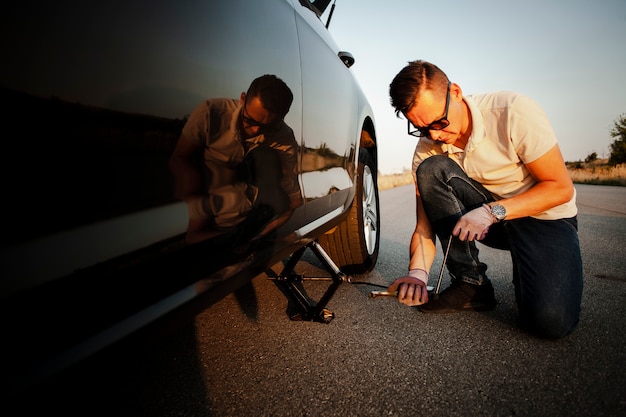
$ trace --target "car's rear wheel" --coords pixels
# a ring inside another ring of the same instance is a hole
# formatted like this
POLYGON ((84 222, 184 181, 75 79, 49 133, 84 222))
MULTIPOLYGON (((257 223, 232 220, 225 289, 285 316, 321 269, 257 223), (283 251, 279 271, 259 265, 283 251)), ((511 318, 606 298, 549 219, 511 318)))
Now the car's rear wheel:
POLYGON ((376 169, 374 161, 366 149, 360 149, 359 156, 357 183, 357 187, 352 206, 347 219, 330 232, 319 237, 318 242, 330 256, 337 266, 346 274, 357 274, 371 271, 376 264, 379 250, 380 232, 379 203, 379 195, 376 177, 376 169))

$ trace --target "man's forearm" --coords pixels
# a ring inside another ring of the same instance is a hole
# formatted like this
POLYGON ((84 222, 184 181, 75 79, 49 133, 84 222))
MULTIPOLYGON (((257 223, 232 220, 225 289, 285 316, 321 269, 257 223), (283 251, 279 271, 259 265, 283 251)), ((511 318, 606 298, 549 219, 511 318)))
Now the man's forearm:
POLYGON ((429 273, 436 253, 436 245, 434 236, 430 237, 425 236, 416 231, 413 234, 410 245, 410 255, 409 270, 420 269, 429 273))

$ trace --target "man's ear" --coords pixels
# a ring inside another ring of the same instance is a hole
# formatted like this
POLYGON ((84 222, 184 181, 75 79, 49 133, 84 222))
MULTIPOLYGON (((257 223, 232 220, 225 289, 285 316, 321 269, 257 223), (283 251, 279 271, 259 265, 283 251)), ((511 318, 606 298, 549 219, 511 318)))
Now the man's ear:
POLYGON ((245 101, 246 97, 246 93, 244 92, 242 92, 240 96, 240 104, 243 105, 245 101))
POLYGON ((453 82, 450 86, 450 93, 452 97, 458 101, 462 100, 463 95, 461 87, 457 84, 453 82))

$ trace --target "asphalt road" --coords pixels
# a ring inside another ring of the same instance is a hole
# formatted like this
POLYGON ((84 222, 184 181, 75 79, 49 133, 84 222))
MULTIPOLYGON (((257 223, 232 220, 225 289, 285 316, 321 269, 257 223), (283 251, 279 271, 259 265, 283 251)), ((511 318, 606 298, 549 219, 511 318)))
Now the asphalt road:
MULTIPOLYGON (((490 416, 626 416, 626 228, 626 187, 578 185, 580 235, 585 271, 585 286, 580 327, 571 335, 558 341, 541 340, 517 329, 509 253, 480 246, 483 260, 487 262, 499 303, 494 312, 445 315, 424 315, 389 298, 369 298, 369 292, 380 287, 343 283, 327 306, 336 316, 329 324, 288 319, 286 298, 266 275, 257 276, 250 285, 215 304, 191 320, 146 342, 132 339, 96 361, 82 366, 44 389, 21 399, 11 415, 51 414, 91 416, 490 416)), ((414 220, 412 185, 381 192, 382 239, 380 257, 374 272, 351 279, 386 285, 406 271, 409 239, 414 220)), ((328 276, 314 256, 306 255, 295 269, 307 277, 328 276)), ((315 281, 304 284, 314 299, 323 293, 328 283, 315 281)), ((440 253, 433 267, 437 272, 442 262, 440 253)))

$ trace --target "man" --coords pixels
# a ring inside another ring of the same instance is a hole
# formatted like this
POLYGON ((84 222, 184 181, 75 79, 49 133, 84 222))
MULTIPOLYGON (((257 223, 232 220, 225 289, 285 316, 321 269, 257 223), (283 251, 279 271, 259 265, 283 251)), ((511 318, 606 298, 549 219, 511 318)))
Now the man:
POLYGON ((284 121, 293 100, 293 94, 287 85, 275 75, 263 75, 252 82, 247 92, 242 92, 239 99, 217 98, 204 101, 192 112, 182 131, 170 161, 170 168, 175 178, 175 196, 187 202, 189 210, 188 241, 197 242, 243 226, 250 232, 262 236, 282 225, 296 208, 302 204, 302 198, 297 177, 297 144, 292 130, 284 121))
POLYGON ((423 313, 447 313, 470 310, 481 311, 494 309, 496 305, 493 287, 486 274, 487 266, 480 260, 476 240, 488 246, 511 251, 515 295, 522 327, 542 337, 559 338, 569 334, 578 324, 583 284, 582 263, 578 237, 574 186, 567 171, 555 136, 546 115, 534 101, 519 94, 504 92, 464 96, 460 86, 451 82, 442 70, 427 61, 413 61, 399 72, 390 85, 391 103, 397 115, 407 117, 408 133, 419 138, 413 159, 416 189, 416 227, 411 239, 409 273, 390 284, 389 291, 398 291, 399 303, 418 307, 423 313), (436 297, 429 296, 426 286, 436 250, 435 235, 439 238, 442 248, 449 248, 446 264, 452 278, 451 285, 436 297))

